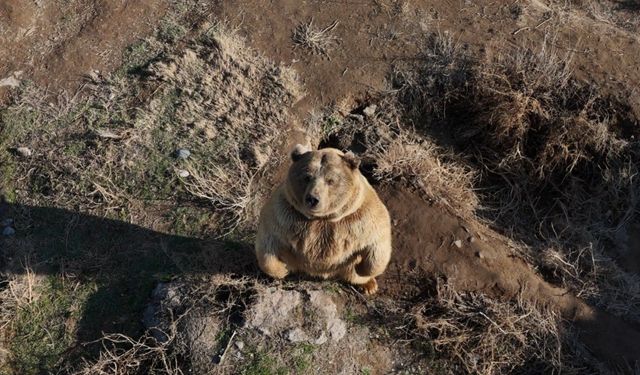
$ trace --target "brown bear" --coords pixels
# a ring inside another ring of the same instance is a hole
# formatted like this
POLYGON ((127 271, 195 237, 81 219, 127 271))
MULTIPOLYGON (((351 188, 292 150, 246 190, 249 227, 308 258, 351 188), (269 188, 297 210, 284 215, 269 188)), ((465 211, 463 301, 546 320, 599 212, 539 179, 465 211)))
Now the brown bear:
POLYGON ((375 277, 381 274, 386 268, 391 256, 391 226, 388 211, 374 190, 359 170, 360 160, 351 152, 344 153, 337 149, 329 148, 313 151, 301 145, 297 145, 291 154, 292 162, 286 180, 276 190, 261 212, 255 248, 259 266, 268 275, 280 279, 293 272, 304 272, 315 277, 340 279, 362 287, 365 294, 374 294, 378 287, 375 277))

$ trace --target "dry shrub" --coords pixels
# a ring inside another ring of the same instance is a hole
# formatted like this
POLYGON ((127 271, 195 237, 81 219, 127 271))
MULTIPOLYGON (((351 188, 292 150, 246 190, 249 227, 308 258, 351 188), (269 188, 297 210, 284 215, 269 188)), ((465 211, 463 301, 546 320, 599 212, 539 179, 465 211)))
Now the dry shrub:
POLYGON ((371 121, 378 130, 379 137, 369 139, 367 143, 368 152, 373 160, 375 167, 373 171, 374 177, 380 180, 394 180, 403 179, 412 185, 422 190, 428 198, 452 208, 456 212, 465 216, 471 216, 479 203, 473 188, 473 184, 476 176, 470 169, 465 167, 453 154, 437 146, 433 140, 417 137, 413 131, 395 126, 398 120, 390 109, 393 103, 384 103, 381 109, 386 114, 371 121), (386 127, 386 132, 379 131, 386 127))
POLYGON ((479 293, 459 293, 444 282, 437 282, 434 296, 413 307, 411 313, 416 335, 420 341, 414 343, 437 353, 438 360, 448 364, 444 373, 500 374, 509 373, 531 374, 548 373, 584 374, 594 371, 576 358, 566 358, 563 348, 565 332, 560 332, 561 326, 559 317, 550 311, 542 310, 529 304, 522 299, 510 302, 497 301, 479 293))
POLYGON ((640 160, 637 138, 640 134, 640 128, 624 100, 600 94, 597 88, 574 79, 569 68, 570 56, 558 53, 551 38, 546 39, 537 47, 511 50, 488 61, 473 61, 463 48, 446 35, 433 35, 420 66, 398 71, 394 76, 398 97, 404 111, 404 120, 426 139, 437 139, 439 144, 450 145, 463 156, 467 166, 480 172, 476 188, 482 192, 479 212, 483 218, 527 244, 531 252, 529 259, 544 269, 542 251, 552 245, 578 270, 566 269, 582 281, 569 283, 577 294, 586 296, 615 313, 634 319, 640 318, 638 287, 637 281, 614 264, 612 254, 605 255, 604 249, 617 243, 616 237, 638 213, 638 168, 640 160), (574 261, 587 255, 599 261, 574 261), (610 295, 621 286, 630 293, 616 294, 610 295))

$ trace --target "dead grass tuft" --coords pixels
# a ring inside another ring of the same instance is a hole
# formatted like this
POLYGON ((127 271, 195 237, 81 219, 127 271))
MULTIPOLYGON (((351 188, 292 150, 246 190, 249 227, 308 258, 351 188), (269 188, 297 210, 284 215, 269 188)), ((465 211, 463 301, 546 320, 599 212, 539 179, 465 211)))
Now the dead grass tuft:
POLYGON ((175 338, 175 332, 171 332, 167 341, 159 344, 154 338, 146 335, 137 340, 122 334, 109 334, 100 339, 100 343, 103 349, 100 353, 98 359, 92 362, 85 361, 82 367, 72 373, 76 375, 111 374, 124 375, 150 373, 159 373, 171 375, 181 375, 185 373, 178 366, 177 358, 172 356, 169 349, 175 338))
POLYGON ((438 146, 432 138, 419 136, 414 129, 400 125, 403 120, 396 97, 390 96, 377 102, 376 115, 371 117, 354 114, 343 116, 336 110, 329 109, 323 114, 315 114, 309 122, 307 131, 320 140, 320 147, 328 146, 354 150, 359 153, 363 159, 363 169, 374 181, 396 181, 410 186, 423 192, 427 198, 449 207, 458 214, 470 217, 478 207, 478 198, 472 188, 477 177, 473 171, 465 166, 455 153, 438 146))
POLYGON ((296 27, 293 33, 292 39, 296 47, 300 47, 306 49, 315 54, 320 54, 329 57, 329 51, 337 44, 338 40, 331 32, 338 26, 339 22, 335 21, 326 27, 324 28, 318 28, 313 23, 313 18, 308 22, 302 23, 296 27))
POLYGON ((411 318, 417 339, 413 342, 414 346, 422 347, 428 352, 438 353, 437 360, 447 364, 447 370, 443 373, 464 373, 487 374, 518 373, 527 374, 560 372, 570 374, 583 374, 593 370, 585 363, 575 358, 567 358, 563 349, 565 332, 560 333, 561 326, 559 317, 549 311, 542 310, 525 302, 522 298, 512 302, 497 301, 479 293, 462 293, 454 291, 447 283, 437 282, 434 296, 414 306, 411 313, 411 318))

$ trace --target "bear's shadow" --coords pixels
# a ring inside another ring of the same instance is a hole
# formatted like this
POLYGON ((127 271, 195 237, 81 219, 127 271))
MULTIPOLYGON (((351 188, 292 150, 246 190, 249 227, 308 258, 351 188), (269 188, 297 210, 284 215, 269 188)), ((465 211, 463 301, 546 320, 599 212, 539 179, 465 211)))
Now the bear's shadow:
POLYGON ((53 280, 61 279, 85 287, 90 284, 89 296, 82 309, 81 316, 77 323, 77 346, 97 340, 107 333, 120 333, 137 338, 145 331, 141 321, 144 309, 157 282, 166 281, 178 276, 209 276, 218 273, 262 278, 256 264, 252 243, 194 238, 162 233, 124 222, 56 208, 0 203, 0 222, 13 217, 16 233, 11 236, 0 236, 0 288, 8 288, 8 280, 13 275, 26 272, 26 263, 34 274, 49 277, 53 280))

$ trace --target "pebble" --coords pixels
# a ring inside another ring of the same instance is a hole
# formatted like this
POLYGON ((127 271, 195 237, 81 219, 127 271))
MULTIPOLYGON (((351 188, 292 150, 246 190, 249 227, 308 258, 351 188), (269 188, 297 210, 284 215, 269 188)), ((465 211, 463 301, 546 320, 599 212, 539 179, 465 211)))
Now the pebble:
POLYGON ((374 115, 377 109, 377 105, 373 104, 372 104, 368 106, 363 110, 363 114, 368 117, 370 117, 374 115))
POLYGON ((116 134, 110 130, 106 129, 96 129, 96 131, 95 132, 98 137, 112 139, 119 139, 122 137, 121 136, 116 134))
POLYGON ((484 252, 480 251, 479 250, 476 254, 478 258, 483 259, 486 257, 484 252))
POLYGON ((32 151, 27 147, 18 147, 16 150, 19 155, 23 157, 29 157, 32 155, 32 151))
POLYGON ((462 242, 461 240, 457 240, 453 243, 456 247, 461 248, 462 248, 462 242))
POLYGON ((177 171, 178 176, 182 178, 186 178, 190 176, 190 173, 188 171, 180 169, 180 170, 177 171))
POLYGON ((184 160, 190 157, 191 153, 188 149, 181 148, 181 149, 176 150, 176 158, 184 160))
POLYGON ((6 236, 11 236, 15 234, 15 229, 9 226, 8 226, 3 229, 3 235, 6 236))
POLYGON ((469 243, 474 243, 476 239, 474 236, 470 236, 468 239, 469 243))
POLYGON ((235 341, 235 345, 238 350, 243 350, 245 343, 241 341, 237 341, 236 343, 235 341))

